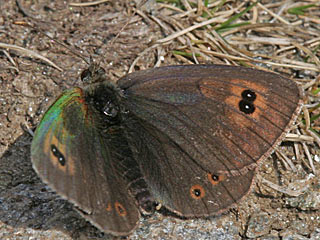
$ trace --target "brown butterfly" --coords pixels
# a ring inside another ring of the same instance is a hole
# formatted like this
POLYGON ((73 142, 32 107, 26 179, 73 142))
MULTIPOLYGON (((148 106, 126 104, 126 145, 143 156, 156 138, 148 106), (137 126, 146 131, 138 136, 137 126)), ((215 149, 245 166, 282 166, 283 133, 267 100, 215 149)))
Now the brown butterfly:
MULTIPOLYGON (((116 85, 104 80, 101 74, 81 88, 77 87, 66 91, 58 98, 45 114, 35 133, 31 150, 34 168, 44 181, 62 196, 80 208, 83 216, 102 231, 116 235, 128 235, 137 227, 141 211, 151 213, 155 211, 155 205, 159 203, 176 214, 187 217, 199 217, 216 215, 225 211, 238 202, 249 192, 258 162, 265 159, 283 139, 290 126, 296 118, 301 104, 302 93, 294 82, 277 74, 243 67, 216 65, 187 65, 162 67, 128 74, 119 80, 116 85)), ((85 75, 94 73, 87 71, 85 75)))

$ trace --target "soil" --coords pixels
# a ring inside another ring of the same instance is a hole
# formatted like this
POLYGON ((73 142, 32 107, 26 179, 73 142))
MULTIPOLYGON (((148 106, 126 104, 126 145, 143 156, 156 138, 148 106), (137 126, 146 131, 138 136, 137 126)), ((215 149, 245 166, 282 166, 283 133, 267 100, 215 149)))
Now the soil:
MULTIPOLYGON (((32 134, 49 105, 66 89, 80 84, 79 74, 89 66, 72 52, 78 52, 88 59, 90 56, 104 68, 110 81, 114 81, 127 74, 135 59, 140 57, 134 66, 133 71, 151 68, 158 65, 184 64, 195 61, 192 57, 177 54, 177 51, 192 51, 192 44, 182 36, 166 43, 153 47, 157 40, 162 39, 172 33, 177 23, 170 9, 154 1, 148 1, 146 5, 139 5, 138 1, 112 1, 85 7, 72 7, 65 1, 0 1, 0 42, 15 45, 34 51, 51 60, 60 67, 62 71, 37 58, 16 50, 2 49, 0 53, 0 225, 0 239, 112 239, 116 237, 101 232, 80 216, 70 203, 62 199, 42 182, 32 168, 30 153, 32 134), (35 29, 14 23, 23 21, 37 27, 35 29), (152 17, 165 21, 167 28, 162 26, 152 17), (57 41, 50 40, 37 30, 38 28, 57 41), (56 42, 63 42, 71 51, 56 42)), ((260 166, 252 191, 239 205, 221 216, 204 219, 181 219, 169 215, 158 213, 150 217, 141 217, 140 226, 128 239, 316 239, 320 239, 320 182, 319 146, 314 140, 306 141, 284 142, 278 149, 293 161, 294 169, 274 154, 260 166), (260 179, 266 179, 281 187, 283 191, 271 188, 260 179), (309 150, 316 172, 312 172, 305 148, 309 150), (297 159, 297 149, 301 151, 297 159)), ((315 63, 315 70, 308 70, 276 67, 271 69, 296 79, 301 85, 316 79, 320 68, 315 63)), ((305 29, 309 27, 310 41, 320 35, 320 28, 306 17, 297 28, 305 29)), ((254 43, 246 51, 273 55, 277 50, 276 45, 263 47, 254 43)), ((319 101, 319 96, 307 92, 317 88, 319 82, 314 84, 312 89, 304 87, 306 104, 313 104, 319 101)), ((215 56, 210 58, 201 56, 197 59, 202 63, 231 63, 215 56)), ((195 17, 185 17, 180 23, 186 28, 193 25, 195 17)), ((226 7, 240 8, 242 1, 227 1, 226 7)), ((302 55, 292 53, 292 62, 299 61, 302 55)), ((289 40, 296 39, 297 44, 302 44, 298 34, 289 37, 289 40)), ((320 125, 317 119, 313 124, 315 129, 320 125)), ((319 49, 313 53, 319 59, 319 49)), ((246 37, 242 38, 232 40, 241 42, 246 37)), ((293 132, 301 126, 294 125, 293 132)), ((178 7, 168 1, 167 5, 178 7)), ((319 5, 315 11, 319 14, 319 5)), ((195 36, 201 35, 199 30, 195 36)))

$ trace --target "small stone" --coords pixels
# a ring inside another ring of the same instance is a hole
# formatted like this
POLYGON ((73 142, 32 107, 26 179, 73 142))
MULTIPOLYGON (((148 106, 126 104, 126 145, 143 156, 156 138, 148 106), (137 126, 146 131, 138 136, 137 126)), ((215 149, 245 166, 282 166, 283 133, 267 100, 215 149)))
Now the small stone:
POLYGON ((279 240, 280 238, 276 235, 269 234, 264 236, 263 236, 258 239, 260 240, 279 240))
POLYGON ((309 240, 309 238, 303 236, 295 233, 290 230, 285 230, 287 231, 283 232, 280 234, 282 238, 282 240, 309 240))
POLYGON ((316 240, 320 240, 320 228, 318 228, 314 230, 315 231, 310 234, 310 239, 316 240))
POLYGON ((313 191, 312 189, 305 192, 305 193, 297 197, 288 197, 286 200, 286 204, 291 207, 297 208, 303 211, 313 211, 320 210, 320 191, 313 191))
POLYGON ((271 226, 272 223, 271 218, 267 213, 258 213, 260 214, 256 214, 252 215, 249 221, 247 230, 246 235, 249 238, 256 238, 266 234, 270 232, 271 226))

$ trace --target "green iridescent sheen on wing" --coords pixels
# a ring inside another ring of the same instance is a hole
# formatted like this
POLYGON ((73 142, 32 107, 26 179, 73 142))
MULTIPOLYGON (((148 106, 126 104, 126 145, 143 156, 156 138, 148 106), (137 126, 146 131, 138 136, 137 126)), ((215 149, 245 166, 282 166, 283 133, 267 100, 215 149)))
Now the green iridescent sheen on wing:
POLYGON ((73 136, 72 132, 68 131, 69 128, 66 128, 66 125, 69 120, 70 116, 67 119, 67 123, 63 116, 66 116, 65 109, 69 109, 70 105, 74 105, 74 109, 73 113, 74 117, 80 117, 81 119, 80 113, 85 114, 86 109, 86 105, 83 104, 83 93, 82 89, 78 88, 73 88, 62 93, 60 97, 52 104, 43 117, 40 123, 35 132, 34 138, 32 144, 31 150, 33 154, 41 144, 45 138, 51 137, 54 135, 59 135, 60 141, 64 142, 68 138, 73 136))

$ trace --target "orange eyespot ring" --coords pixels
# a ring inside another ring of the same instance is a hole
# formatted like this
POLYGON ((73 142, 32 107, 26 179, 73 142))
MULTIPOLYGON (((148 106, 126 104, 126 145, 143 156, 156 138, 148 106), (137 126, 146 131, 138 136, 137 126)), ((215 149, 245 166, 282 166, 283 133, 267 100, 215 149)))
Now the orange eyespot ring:
POLYGON ((199 185, 193 185, 190 189, 190 193, 191 197, 197 200, 202 199, 205 195, 205 191, 203 187, 199 185))
POLYGON ((126 210, 123 206, 123 205, 118 202, 115 202, 115 208, 119 216, 125 216, 127 215, 127 211, 126 210))
POLYGON ((208 177, 209 183, 210 181, 212 185, 216 185, 224 180, 225 180, 225 176, 223 175, 217 175, 210 173, 208 173, 208 177))

